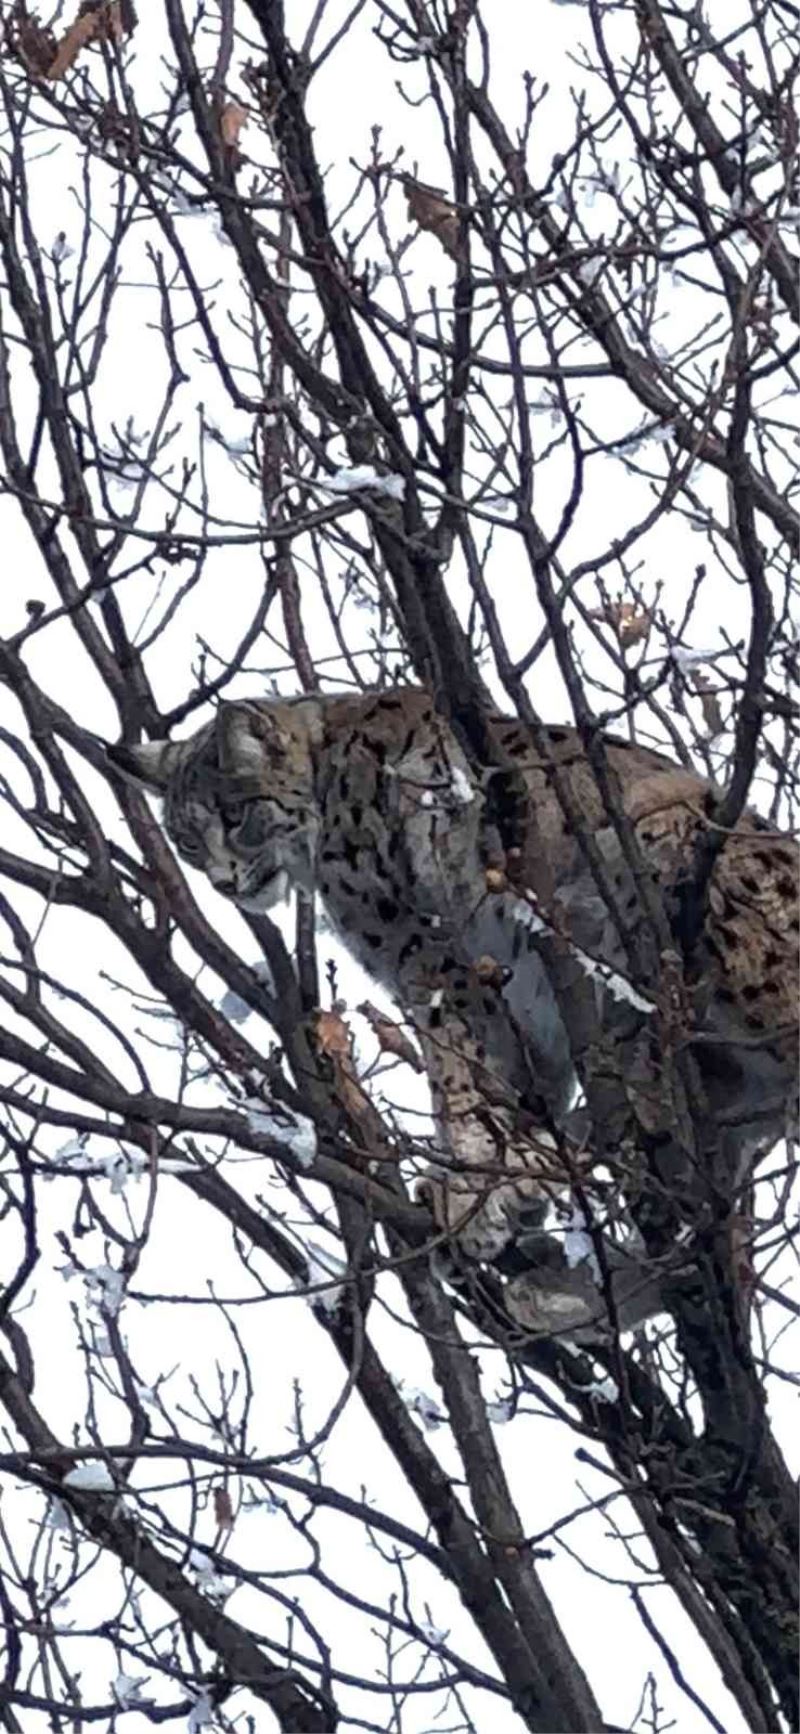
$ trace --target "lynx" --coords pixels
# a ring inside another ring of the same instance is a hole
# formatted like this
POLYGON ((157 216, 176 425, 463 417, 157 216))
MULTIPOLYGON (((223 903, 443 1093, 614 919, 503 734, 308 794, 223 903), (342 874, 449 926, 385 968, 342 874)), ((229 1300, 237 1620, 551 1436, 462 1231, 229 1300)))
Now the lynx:
MULTIPOLYGON (((249 911, 267 910, 294 884, 316 890, 348 950, 400 1004, 421 1042, 443 1144, 442 1160, 427 1192, 440 1221, 473 1259, 497 1259, 520 1233, 527 1209, 537 1233, 541 1200, 565 1183, 563 1138, 577 1091, 571 1047, 542 953, 542 934, 566 935, 579 968, 591 973, 599 1020, 634 1032, 633 1054, 657 1040, 654 1007, 629 981, 627 944, 643 926, 639 896, 575 729, 549 726, 538 751, 525 724, 496 716, 496 738, 524 779, 530 819, 512 881, 504 870, 487 817, 488 778, 477 781, 456 736, 421 689, 231 702, 188 740, 114 749, 114 761, 163 797, 164 825, 181 858, 204 871, 217 891, 249 911), (552 783, 556 766, 610 878, 623 930, 610 914, 552 783)), ((789 839, 749 813, 726 840, 715 864, 705 925, 686 986, 689 1008, 677 1037, 691 1043, 715 1132, 727 1149, 734 1184, 750 1159, 785 1132, 797 1079, 796 1013, 798 924, 796 849, 789 839)), ((652 750, 608 738, 605 751, 652 880, 669 899, 708 821, 710 785, 652 750)), ((539 1317, 581 1319, 588 1303, 574 1274, 566 1283, 563 1257, 535 1289, 508 1286, 520 1318, 533 1329, 539 1317)), ((624 1313, 628 1278, 615 1278, 624 1313)))

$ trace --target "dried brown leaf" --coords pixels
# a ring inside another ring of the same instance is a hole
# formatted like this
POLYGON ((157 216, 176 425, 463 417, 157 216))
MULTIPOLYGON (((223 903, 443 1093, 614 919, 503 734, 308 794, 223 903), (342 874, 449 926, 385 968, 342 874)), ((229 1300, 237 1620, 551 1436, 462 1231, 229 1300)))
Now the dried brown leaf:
POLYGON ((50 82, 58 81, 70 69, 82 47, 93 40, 97 33, 97 16, 93 13, 87 13, 77 19, 60 40, 53 63, 47 68, 45 75, 50 82))
POLYGON ((434 235, 451 258, 457 261, 461 256, 459 241, 459 222, 457 210, 440 190, 421 183, 406 175, 403 179, 403 185, 406 196, 409 218, 418 224, 420 228, 434 235))
POLYGON ((225 146, 238 153, 239 135, 249 119, 249 110, 236 100, 231 100, 225 102, 221 109, 219 117, 219 130, 222 141, 225 146))
POLYGON ((653 616, 648 610, 642 610, 639 612, 633 611, 627 618, 620 623, 619 632, 620 643, 625 648, 647 638, 653 623, 653 616))
POLYGON ((121 150, 129 145, 131 134, 130 122, 128 116, 120 111, 116 103, 109 101, 101 109, 97 122, 98 133, 105 143, 117 145, 121 150))
POLYGON ((220 1530, 228 1531, 232 1530, 234 1522, 233 1508, 230 1496, 226 1488, 222 1486, 216 1486, 213 1491, 213 1501, 215 1517, 217 1525, 220 1530))
POLYGON ((640 607, 639 604, 618 599, 590 612, 590 618, 611 625, 616 632, 622 648, 627 648, 647 638, 654 620, 651 611, 640 607))
POLYGON ((100 4, 87 6, 81 10, 58 44, 53 60, 43 73, 49 82, 56 82, 70 70, 82 48, 94 41, 106 40, 120 42, 136 20, 131 8, 124 5, 122 0, 101 0, 100 4))
POLYGON ((724 731, 724 722, 719 701, 718 691, 701 671, 695 671, 692 683, 694 690, 699 697, 703 716, 709 739, 712 739, 724 731))
POLYGON ((36 15, 29 15, 23 5, 18 5, 9 23, 8 39, 11 50, 31 76, 37 78, 45 75, 55 56, 57 49, 57 42, 52 30, 41 25, 36 15))
POLYGON ((316 1040, 319 1050, 326 1055, 349 1059, 351 1050, 351 1034, 348 1026, 337 1009, 325 1010, 319 1009, 314 1016, 316 1040))
POLYGON ((100 21, 98 34, 116 42, 122 41, 132 28, 135 20, 131 7, 125 5, 123 0, 107 0, 106 4, 98 9, 100 21))
POLYGON ((419 1055, 413 1045, 400 1026, 387 1017, 369 1002, 365 1001, 357 1009, 368 1020, 378 1041, 381 1050, 392 1054, 411 1066, 417 1073, 425 1070, 419 1055))
POLYGON ((335 1005, 332 1010, 316 1010, 313 1021, 314 1034, 318 1051, 327 1057, 331 1069, 334 1093, 346 1114, 369 1133, 382 1138, 382 1129, 380 1118, 358 1078, 352 1055, 351 1031, 335 1005))

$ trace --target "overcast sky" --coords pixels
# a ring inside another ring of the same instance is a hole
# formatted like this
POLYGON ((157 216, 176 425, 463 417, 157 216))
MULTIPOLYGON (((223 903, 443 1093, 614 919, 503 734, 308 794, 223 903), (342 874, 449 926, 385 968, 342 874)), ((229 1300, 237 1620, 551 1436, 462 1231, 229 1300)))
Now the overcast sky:
MULTIPOLYGON (((148 1390, 166 1375, 165 1401, 186 1406, 185 1430, 223 1447, 201 1428, 192 1377, 215 1407, 218 1370, 234 1364, 230 1332, 208 1294, 245 1297, 236 1317, 256 1372, 249 1437, 263 1452, 293 1451, 294 1404, 301 1393, 306 1435, 323 1426, 344 1376, 306 1299, 287 1292, 264 1300, 210 1212, 165 1175, 148 1247, 122 1318, 137 1374, 148 1390)), ((702 1725, 642 1628, 626 1587, 631 1567, 609 1519, 630 1533, 636 1523, 620 1501, 566 1530, 541 1570, 542 1581, 612 1724, 629 1724, 649 1670, 680 1734, 702 1725)), ((334 207, 370 151, 370 129, 380 119, 386 159, 403 143, 406 165, 426 181, 443 185, 447 170, 434 117, 426 108, 408 108, 395 87, 399 75, 363 18, 315 84, 312 117, 334 207)), ((60 1179, 42 1196, 42 1253, 25 1319, 38 1367, 37 1402, 64 1436, 84 1419, 86 1387, 73 1314, 91 1318, 92 1285, 70 1271, 54 1232, 72 1221, 80 1182, 60 1179)), ((573 56, 589 32, 584 7, 547 0, 492 0, 493 77, 498 104, 513 121, 525 68, 551 83, 552 96, 539 112, 531 149, 545 167, 573 127, 568 87, 583 81, 573 56)), ((141 1036, 154 1089, 175 1089, 180 1033, 152 1014, 133 964, 88 917, 52 908, 41 932, 40 962, 141 1036)), ((544 1387, 511 1422, 497 1421, 505 1461, 527 1532, 536 1535, 563 1513, 613 1489, 609 1477, 575 1458, 580 1439, 562 1419, 564 1395, 544 1387)), ((234 647, 264 579, 257 550, 248 546, 209 561, 207 577, 147 660, 158 699, 171 705, 191 687, 196 631, 224 658, 234 647)), ((162 361, 152 296, 136 273, 147 237, 143 229, 130 252, 104 384, 107 422, 147 429, 162 361)), ((354 1395, 323 1446, 324 1478, 418 1526, 420 1512, 354 1395)), ((25 658, 37 679, 82 722, 104 737, 115 732, 112 712, 68 622, 55 624, 32 641, 25 658)), ((568 556, 580 560, 608 541, 608 520, 647 509, 650 491, 616 464, 602 460, 588 473, 588 506, 579 514, 568 556)), ((648 1606, 690 1679, 731 1734, 745 1725, 669 1590, 648 1590, 648 1606)), ((315 1524, 332 1575, 381 1607, 398 1580, 351 1523, 329 1514, 315 1524)), ((27 598, 53 599, 14 502, 0 498, 0 525, 9 580, 0 594, 0 633, 20 628, 27 598)), ((343 1666, 378 1674, 384 1660, 377 1620, 335 1604, 314 1586, 307 1602, 343 1666)), ((304 1560, 297 1536, 280 1512, 261 1508, 241 1515, 228 1550, 240 1564, 294 1571, 304 1560)), ((74 159, 67 144, 43 158, 33 176, 40 234, 78 244, 74 159)), ((415 1616, 448 1636, 453 1648, 491 1673, 492 1665, 451 1590, 420 1562, 413 1572, 415 1616)), ((491 574, 501 616, 519 635, 512 648, 524 649, 541 624, 511 536, 498 524, 491 574)), ((647 594, 662 585, 676 614, 704 545, 678 520, 661 526, 641 581, 647 594)), ((399 1379, 435 1397, 431 1375, 408 1323, 397 1283, 384 1280, 377 1342, 399 1379)), ((247 434, 247 418, 230 410, 210 369, 199 364, 182 404, 175 453, 193 445, 197 403, 233 445, 247 434)), ((234 267, 211 216, 183 216, 181 234, 203 260, 217 306, 235 298, 234 267)), ((218 446, 209 453, 210 492, 246 527, 254 522, 258 498, 235 452, 218 446)), ((265 1180, 264 1163, 230 1156, 224 1172, 249 1197, 269 1195, 302 1245, 310 1236, 298 1204, 265 1180)), ((241 917, 187 870, 197 900, 246 960, 255 961, 255 945, 241 917)), ((362 1056, 376 1057, 374 1038, 352 1009, 374 988, 336 951, 340 983, 362 1056)), ((98 1180, 96 1194, 115 1222, 126 1207, 140 1221, 148 1183, 130 1178, 123 1193, 98 1180)), ((65 1623, 97 1620, 98 1577, 91 1574, 55 1612, 65 1623)), ((77 1637, 68 1651, 71 1666, 83 1665, 86 1698, 99 1698, 114 1679, 96 1679, 98 1647, 77 1637)), ((422 1112, 425 1093, 407 1068, 386 1068, 385 1098, 422 1112)), ((555 719, 568 713, 552 663, 545 657, 536 678, 536 708, 555 719)), ((502 1702, 465 1695, 482 1729, 511 1734, 520 1724, 502 1702)), ((10 1522, 25 1547, 41 1511, 41 1498, 29 1489, 15 1495, 10 1522)), ((135 44, 141 84, 153 76, 159 23, 142 15, 135 44)), ((420 235, 413 257, 416 287, 447 270, 435 240, 420 235)), ((259 650, 232 690, 258 692, 282 657, 259 650)), ((73 1026, 126 1075, 117 1046, 77 1007, 73 1026)), ((694 624, 697 648, 719 646, 720 623, 710 594, 694 624)), ((127 621, 144 620, 153 598, 140 578, 121 592, 127 621)), ((429 1734, 441 1705, 421 1698, 411 1707, 403 1734, 429 1734)), ((127 834, 103 784, 85 773, 110 834, 120 840, 127 834)), ((498 1403, 504 1394, 503 1357, 487 1350, 482 1353, 485 1392, 498 1403)), ((79 1244, 90 1272, 114 1259, 95 1228, 79 1244)), ((108 1439, 124 1438, 124 1409, 109 1391, 100 1418, 108 1439)), ((460 1472, 448 1428, 442 1424, 428 1436, 454 1480, 460 1472)), ((263 1620, 263 1608, 243 1586, 226 1605, 234 1618, 263 1620)), ((311 612, 312 651, 327 656, 335 647, 323 611, 311 612)), ((142 1494, 167 1480, 170 1467, 144 1462, 133 1479, 142 1494)), ((190 1504, 181 1492, 162 1497, 175 1522, 187 1522, 190 1504)), ((246 1032, 267 1053, 271 1032, 253 1016, 246 1032)), ((119 1723, 128 1734, 151 1725, 133 1707, 119 1723)), ((0 719, 11 725, 17 714, 6 690, 0 688, 0 719)), ((43 1133, 38 1148, 56 1153, 72 1140, 43 1133)), ((162 504, 148 489, 141 516, 155 522, 162 504)), ((0 1226, 4 1259, 14 1256, 14 1226, 0 1226)), ((390 206, 393 223, 404 222, 404 201, 397 187, 390 206)), ((216 1527, 208 1510, 197 1531, 211 1545, 216 1527)), ((283 691, 294 689, 287 658, 276 678, 283 691)), ((200 983, 213 998, 225 991, 203 970, 200 983)), ((98 1164, 115 1154, 112 1142, 90 1149, 98 1164)), ((37 922, 41 905, 22 893, 20 903, 37 922)), ((644 1583, 648 1581, 649 1549, 637 1541, 644 1583)), ((420 1653, 409 1650, 398 1666, 410 1675, 420 1653)), ((260 1706, 255 1727, 268 1734, 272 1718, 260 1706)), ((335 1251, 335 1242, 317 1227, 310 1238, 335 1251)), ((54 1569, 68 1538, 53 1534, 54 1569)), ((355 1699, 359 1714, 380 1718, 378 1709, 355 1699)), ((289 938, 293 922, 288 909, 278 916, 289 938)), ((278 1586, 289 1596, 297 1585, 289 1574, 278 1586)), ((28 847, 22 828, 6 845, 28 847)), ((288 1286, 272 1270, 267 1278, 278 1291, 288 1286)), ((321 956, 333 953, 333 940, 323 934, 321 956)), ((631 415, 619 392, 621 420, 631 415)), ((31 1712, 31 1731, 46 1724, 31 1712)))

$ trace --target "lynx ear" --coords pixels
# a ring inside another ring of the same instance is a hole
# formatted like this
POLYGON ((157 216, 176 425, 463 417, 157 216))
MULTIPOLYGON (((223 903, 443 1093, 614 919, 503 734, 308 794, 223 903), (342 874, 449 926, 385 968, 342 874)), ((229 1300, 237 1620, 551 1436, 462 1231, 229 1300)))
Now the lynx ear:
POLYGON ((244 701, 231 701, 220 705, 215 720, 215 733, 219 766, 222 772, 258 775, 263 772, 265 756, 274 757, 285 751, 289 743, 289 737, 269 708, 244 701))
POLYGON ((118 744, 107 747, 107 756, 116 771, 138 786, 162 794, 168 783, 175 751, 175 744, 164 740, 132 745, 118 744))

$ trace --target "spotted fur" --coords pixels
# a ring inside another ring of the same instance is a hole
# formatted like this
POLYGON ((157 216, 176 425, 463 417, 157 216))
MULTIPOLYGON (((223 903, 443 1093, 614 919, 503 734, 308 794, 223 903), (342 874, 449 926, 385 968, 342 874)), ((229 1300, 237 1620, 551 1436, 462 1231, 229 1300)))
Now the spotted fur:
MULTIPOLYGON (((571 1047, 541 953, 541 932, 523 888, 536 886, 539 912, 586 957, 624 974, 647 927, 629 865, 574 730, 551 728, 546 755, 538 754, 524 725, 495 718, 500 745, 523 774, 530 817, 513 886, 487 871, 490 850, 485 783, 479 787, 457 739, 422 691, 410 688, 382 693, 229 703, 191 739, 131 749, 117 757, 163 795, 165 826, 182 858, 205 871, 216 889, 246 909, 268 909, 291 883, 316 888, 347 948, 396 997, 419 1031, 448 1155, 436 1193, 439 1214, 475 1256, 495 1256, 512 1236, 520 1201, 564 1183, 564 1170, 551 1133, 568 1112, 576 1089, 571 1047), (557 766, 610 881, 625 931, 616 927, 567 821, 553 782, 557 766)), ((711 1111, 728 1143, 732 1171, 783 1134, 797 1087, 797 852, 791 840, 748 814, 726 841, 714 868, 706 926, 680 1000, 673 1040, 691 1042, 711 1111)), ((607 756, 650 873, 673 912, 675 889, 709 823, 709 787, 704 781, 645 748, 608 741, 607 756)), ((596 982, 601 1021, 627 1020, 641 1048, 661 1026, 618 1001, 596 982)))

